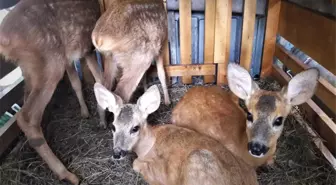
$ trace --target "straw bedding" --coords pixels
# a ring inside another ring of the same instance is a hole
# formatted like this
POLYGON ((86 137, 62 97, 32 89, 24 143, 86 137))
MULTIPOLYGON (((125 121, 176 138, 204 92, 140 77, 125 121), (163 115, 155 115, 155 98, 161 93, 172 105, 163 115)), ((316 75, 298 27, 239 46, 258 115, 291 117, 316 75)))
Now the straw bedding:
MULTIPOLYGON (((43 123, 44 132, 48 142, 52 149, 60 159, 64 162, 68 169, 76 174, 82 179, 84 184, 97 185, 146 185, 140 174, 135 173, 132 169, 132 162, 136 156, 132 155, 121 161, 116 161, 111 159, 112 134, 109 130, 103 130, 98 128, 98 116, 96 112, 96 104, 91 85, 84 88, 85 96, 91 115, 90 119, 81 119, 80 114, 79 105, 76 96, 67 81, 62 81, 59 85, 55 93, 51 102, 47 108, 43 123)), ((280 185, 291 184, 322 185, 326 184, 330 185, 335 183, 336 173, 320 152, 315 146, 311 137, 304 128, 300 126, 299 122, 305 122, 303 116, 298 109, 294 109, 285 124, 284 132, 278 142, 278 147, 275 164, 273 167, 262 168, 258 169, 258 176, 260 184, 264 185, 273 184, 280 185)), ((67 183, 58 180, 56 176, 51 172, 34 150, 29 147, 26 138, 20 135, 19 142, 3 160, 0 165, 0 185, 62 185, 67 183)), ((191 86, 180 85, 168 88, 173 105, 167 106, 162 104, 159 109, 149 117, 149 122, 153 124, 162 124, 169 121, 172 109, 183 95, 191 86)), ((276 82, 270 79, 265 79, 258 82, 263 89, 274 90, 281 88, 276 82)), ((141 95, 141 89, 135 94, 137 96, 141 95)))

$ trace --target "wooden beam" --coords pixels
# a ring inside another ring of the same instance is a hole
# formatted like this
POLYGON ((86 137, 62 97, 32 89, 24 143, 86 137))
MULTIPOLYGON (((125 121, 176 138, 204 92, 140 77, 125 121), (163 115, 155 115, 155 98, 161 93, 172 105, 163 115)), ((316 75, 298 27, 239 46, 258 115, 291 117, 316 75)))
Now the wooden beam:
POLYGON ((244 8, 243 27, 241 49, 240 61, 240 65, 246 69, 246 70, 250 71, 251 64, 252 60, 252 51, 253 47, 254 29, 255 25, 256 9, 256 0, 245 0, 244 8))
POLYGON ((97 0, 99 1, 101 14, 103 14, 103 13, 105 10, 105 0, 97 0))
MULTIPOLYGON (((191 20, 191 0, 181 0, 179 1, 179 5, 180 23, 179 21, 180 29, 180 53, 181 59, 180 57, 181 64, 191 64, 192 62, 191 58, 192 50, 191 46, 192 46, 191 20)), ((193 77, 184 75, 182 78, 182 82, 185 84, 189 84, 192 83, 192 78, 193 77)))
MULTIPOLYGON (((315 102, 310 99, 305 103, 299 106, 301 110, 303 110, 307 120, 311 123, 313 127, 318 133, 325 141, 324 143, 333 155, 336 155, 336 124, 317 106, 315 102)), ((279 67, 274 64, 273 63, 272 76, 276 78, 279 83, 283 85, 287 85, 290 79, 286 73, 282 71, 279 67)))
MULTIPOLYGON (((169 50, 169 46, 168 39, 169 41, 168 37, 169 39, 168 34, 169 34, 168 32, 169 28, 167 31, 167 37, 164 45, 163 52, 164 52, 163 54, 164 58, 163 56, 164 60, 164 65, 170 65, 170 61, 169 50)), ((165 7, 166 13, 167 14, 166 4, 166 0, 164 0, 163 3, 165 7)), ((168 17, 167 19, 167 26, 168 24, 168 17)))
POLYGON ((336 57, 335 53, 336 49, 336 22, 321 15, 315 13, 306 9, 300 7, 292 3, 286 2, 282 2, 281 5, 280 17, 279 26, 279 34, 295 46, 301 50, 320 64, 328 70, 334 74, 336 74, 336 57))
MULTIPOLYGON (((335 113, 336 109, 336 100, 335 102, 336 96, 336 88, 334 87, 321 77, 319 80, 319 85, 316 91, 316 96, 323 101, 323 102, 329 109, 335 113)), ((277 44, 276 47, 275 51, 275 55, 282 63, 296 74, 304 70, 309 68, 310 67, 304 64, 296 57, 292 54, 285 50, 281 45, 277 44)))
POLYGON ((226 71, 227 65, 229 61, 230 47, 230 42, 232 15, 232 0, 217 0, 216 3, 216 8, 215 31, 215 35, 214 58, 214 62, 219 64, 217 70, 217 85, 221 84, 226 83, 225 78, 226 80, 226 71))
POLYGON ((264 43, 263 54, 262 63, 261 76, 264 77, 270 75, 272 70, 272 66, 274 53, 275 50, 276 36, 278 30, 279 18, 281 2, 281 0, 269 0, 268 3, 267 19, 266 26, 264 43))
MULTIPOLYGON (((204 63, 207 64, 211 63, 210 64, 214 62, 214 49, 215 35, 216 7, 216 0, 207 0, 205 6, 205 31, 204 50, 204 63)), ((215 81, 215 76, 204 76, 204 82, 206 83, 210 83, 215 81)))
POLYGON ((6 153, 4 153, 13 142, 19 135, 21 131, 16 122, 16 117, 14 114, 14 117, 9 120, 4 126, 0 128, 0 155, 1 157, 6 153))
MULTIPOLYGON (((215 75, 216 71, 216 65, 214 64, 204 64, 198 65, 194 64, 190 64, 188 65, 175 65, 165 66, 166 75, 170 77, 179 76, 183 77, 184 76, 196 76, 211 75, 215 75)), ((157 72, 156 68, 152 67, 151 67, 148 72, 149 75, 153 77, 157 76, 157 72)))

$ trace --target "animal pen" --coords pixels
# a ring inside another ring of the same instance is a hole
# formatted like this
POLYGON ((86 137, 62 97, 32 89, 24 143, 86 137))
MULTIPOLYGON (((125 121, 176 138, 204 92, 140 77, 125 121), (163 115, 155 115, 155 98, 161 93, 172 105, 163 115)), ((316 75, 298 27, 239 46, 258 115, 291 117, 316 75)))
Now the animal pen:
MULTIPOLYGON (((320 69, 321 77, 314 97, 306 103, 294 109, 286 121, 284 131, 278 143, 277 156, 274 166, 258 168, 258 179, 261 184, 334 184, 336 179, 336 107, 336 89, 335 85, 336 63, 336 33, 335 14, 308 6, 298 0, 163 0, 167 8, 169 32, 165 50, 165 68, 170 84, 169 93, 173 104, 169 106, 161 105, 159 110, 149 117, 150 123, 159 124, 168 123, 172 108, 189 88, 196 85, 219 85, 227 90, 226 67, 229 62, 235 62, 249 70, 261 88, 269 90, 278 90, 283 86, 296 74, 310 67, 313 62, 320 69), (305 60, 287 47, 290 45, 298 49, 306 56, 305 60)), ((142 178, 131 169, 131 158, 121 161, 110 160, 112 134, 107 130, 97 129, 98 116, 94 115, 96 104, 92 90, 92 77, 86 66, 76 60, 76 65, 85 85, 85 93, 91 115, 90 119, 81 119, 78 104, 75 96, 66 80, 61 82, 45 112, 43 120, 44 133, 48 142, 55 153, 66 165, 70 170, 78 175, 88 184, 146 184, 142 178)), ((41 159, 28 145, 16 123, 16 113, 23 101, 23 88, 24 80, 18 68, 1 60, 0 99, 0 115, 4 115, 0 121, 0 153, 2 157, 0 165, 0 184, 64 184, 55 177, 41 159)), ((110 6, 110 0, 99 0, 102 12, 110 6)), ((324 0, 326 6, 335 8, 335 0, 324 0)), ((156 77, 156 72, 151 69, 147 72, 147 77, 156 77)))

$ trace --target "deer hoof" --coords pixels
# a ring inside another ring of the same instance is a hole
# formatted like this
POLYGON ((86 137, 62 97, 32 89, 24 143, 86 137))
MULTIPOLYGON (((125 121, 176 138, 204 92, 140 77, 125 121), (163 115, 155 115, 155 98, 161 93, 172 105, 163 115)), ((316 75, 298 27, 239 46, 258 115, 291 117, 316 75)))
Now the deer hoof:
POLYGON ((100 121, 99 123, 99 127, 103 129, 106 129, 107 127, 107 126, 106 122, 100 121))
POLYGON ((165 100, 165 105, 167 105, 167 106, 171 104, 171 102, 168 98, 168 100, 165 100))
POLYGON ((80 183, 79 178, 77 176, 70 172, 66 172, 66 176, 61 180, 69 182, 74 185, 79 185, 80 183))
POLYGON ((87 107, 82 109, 81 110, 81 116, 84 118, 88 118, 90 115, 87 107))

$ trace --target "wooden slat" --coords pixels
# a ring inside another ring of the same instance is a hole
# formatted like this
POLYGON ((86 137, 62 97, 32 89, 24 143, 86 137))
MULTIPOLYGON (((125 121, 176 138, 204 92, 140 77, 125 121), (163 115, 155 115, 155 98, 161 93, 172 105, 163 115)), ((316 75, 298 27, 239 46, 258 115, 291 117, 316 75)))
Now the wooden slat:
MULTIPOLYGON (((214 48, 215 34, 216 6, 216 0, 207 0, 205 6, 205 31, 204 50, 204 63, 206 64, 215 62, 214 61, 214 48)), ((214 76, 204 76, 204 81, 205 83, 209 83, 214 82, 215 78, 214 76)))
POLYGON ((246 69, 246 70, 250 71, 250 70, 252 59, 253 40, 254 34, 255 21, 256 13, 256 0, 245 0, 244 8, 243 27, 241 49, 240 61, 240 65, 246 69))
POLYGON ((334 74, 336 74, 336 57, 335 53, 336 49, 336 22, 321 15, 320 15, 291 3, 286 2, 282 2, 281 5, 280 17, 279 26, 279 34, 294 45, 316 61, 328 70, 334 74))
MULTIPOLYGON (((163 53, 164 57, 164 65, 169 65, 170 63, 169 48, 168 38, 169 38, 167 34, 167 40, 166 38, 164 49, 163 48, 164 55, 163 53)), ((165 6, 166 14, 167 14, 166 4, 166 0, 163 0, 164 6, 165 6)), ((168 18, 167 20, 167 26, 168 24, 168 18)), ((167 32, 169 30, 168 28, 167 32)))
POLYGON ((226 80, 226 68, 229 61, 230 47, 231 22, 232 14, 232 0, 217 0, 216 3, 216 10, 215 29, 215 33, 214 62, 223 65, 218 65, 217 71, 217 85, 221 84, 226 83, 225 78, 226 80))
POLYGON ((0 156, 2 157, 7 149, 19 135, 21 131, 16 122, 16 116, 15 116, 9 120, 4 127, 0 128, 0 156))
MULTIPOLYGON (((324 143, 333 154, 334 156, 336 152, 336 125, 310 98, 310 100, 303 104, 299 106, 305 113, 303 114, 305 115, 307 120, 311 123, 313 127, 318 133, 326 142, 324 142, 324 143)), ((273 63, 272 76, 274 77, 283 85, 287 85, 290 78, 278 67, 274 64, 273 63)))
MULTIPOLYGON (((198 65, 194 64, 190 64, 188 65, 175 65, 165 66, 166 75, 170 77, 179 76, 183 77, 184 76, 196 76, 211 75, 215 75, 216 71, 216 65, 214 64, 204 64, 198 65)), ((152 67, 148 70, 148 74, 152 77, 156 77, 157 76, 157 72, 156 68, 152 67)))
MULTIPOLYGON (((192 42, 191 23, 191 0, 181 0, 179 1, 179 5, 180 23, 179 21, 180 29, 180 53, 181 59, 180 57, 181 64, 191 64, 191 58, 192 50, 191 45, 192 47, 191 40, 192 42)), ((190 76, 183 76, 181 81, 185 84, 189 84, 192 83, 192 77, 190 76)))
POLYGON ((281 0, 269 0, 268 3, 267 19, 266 26, 264 44, 263 52, 262 67, 261 73, 262 77, 264 77, 270 75, 272 68, 273 59, 275 48, 276 39, 276 35, 278 30, 279 18, 281 2, 281 0))
MULTIPOLYGON (((316 94, 318 98, 322 100, 325 105, 335 113, 336 109, 336 100, 335 102, 336 96, 336 88, 334 87, 321 77, 319 80, 319 85, 316 91, 316 94)), ((276 47, 275 52, 275 56, 287 67, 295 73, 298 73, 310 67, 300 62, 300 60, 292 54, 287 51, 281 46, 277 44, 276 47)))

